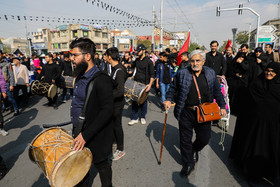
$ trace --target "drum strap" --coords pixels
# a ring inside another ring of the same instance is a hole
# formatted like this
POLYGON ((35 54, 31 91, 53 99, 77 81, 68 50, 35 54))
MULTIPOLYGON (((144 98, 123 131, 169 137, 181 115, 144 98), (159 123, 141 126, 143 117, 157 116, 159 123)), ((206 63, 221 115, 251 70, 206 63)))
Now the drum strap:
POLYGON ((112 76, 113 80, 115 80, 116 76, 118 71, 122 69, 120 68, 118 68, 114 73, 113 78, 112 76))

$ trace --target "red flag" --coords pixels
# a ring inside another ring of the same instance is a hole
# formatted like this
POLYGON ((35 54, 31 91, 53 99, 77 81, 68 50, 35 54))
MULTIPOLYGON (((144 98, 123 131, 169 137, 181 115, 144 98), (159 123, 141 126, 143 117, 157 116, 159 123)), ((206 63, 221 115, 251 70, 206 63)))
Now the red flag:
POLYGON ((190 39, 190 33, 189 31, 188 37, 181 49, 178 54, 177 59, 177 64, 179 67, 182 61, 181 55, 183 52, 187 52, 189 47, 190 39))
POLYGON ((131 52, 133 52, 133 46, 131 46, 130 51, 131 52))
POLYGON ((228 47, 232 47, 232 44, 230 40, 229 39, 225 48, 225 51, 228 47))

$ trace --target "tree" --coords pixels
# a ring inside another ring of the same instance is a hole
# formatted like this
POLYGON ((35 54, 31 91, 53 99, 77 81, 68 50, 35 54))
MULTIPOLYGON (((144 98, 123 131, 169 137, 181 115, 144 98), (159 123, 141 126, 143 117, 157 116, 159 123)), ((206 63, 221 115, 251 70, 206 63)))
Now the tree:
POLYGON ((239 45, 243 44, 248 43, 248 38, 249 36, 248 31, 241 31, 237 33, 236 38, 236 43, 241 44, 239 45))
POLYGON ((223 41, 223 45, 219 47, 218 51, 220 52, 224 51, 228 41, 223 41))
POLYGON ((137 45, 143 44, 147 49, 147 50, 151 50, 151 46, 152 42, 149 40, 138 40, 137 43, 137 45))
POLYGON ((190 53, 196 49, 196 48, 200 48, 201 50, 201 46, 198 44, 194 42, 190 42, 189 48, 188 51, 190 53))

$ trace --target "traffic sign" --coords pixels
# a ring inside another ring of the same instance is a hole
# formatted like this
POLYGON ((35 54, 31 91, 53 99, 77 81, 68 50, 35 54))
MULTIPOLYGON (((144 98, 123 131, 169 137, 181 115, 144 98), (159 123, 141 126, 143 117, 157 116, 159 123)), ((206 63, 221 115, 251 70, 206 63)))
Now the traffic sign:
POLYGON ((277 39, 277 36, 273 33, 278 29, 273 25, 263 25, 265 26, 260 26, 259 30, 259 34, 258 41, 259 43, 272 42, 277 39))

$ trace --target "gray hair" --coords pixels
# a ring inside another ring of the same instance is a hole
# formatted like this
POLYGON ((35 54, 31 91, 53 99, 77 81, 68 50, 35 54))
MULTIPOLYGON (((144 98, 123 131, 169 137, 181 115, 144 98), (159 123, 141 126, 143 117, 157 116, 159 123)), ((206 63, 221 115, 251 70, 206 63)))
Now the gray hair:
POLYGON ((189 59, 190 59, 195 55, 200 54, 202 57, 203 62, 206 58, 206 55, 204 51, 200 50, 196 50, 192 51, 189 55, 189 59))

